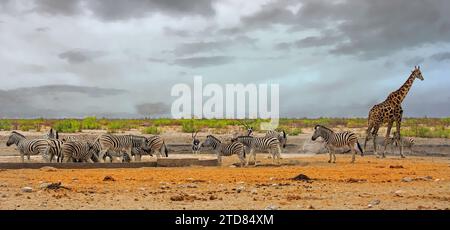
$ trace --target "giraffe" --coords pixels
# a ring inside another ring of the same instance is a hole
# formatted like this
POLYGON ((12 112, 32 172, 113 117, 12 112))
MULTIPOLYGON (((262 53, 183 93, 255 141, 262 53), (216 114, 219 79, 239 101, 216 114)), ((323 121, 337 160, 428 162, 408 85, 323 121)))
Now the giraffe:
MULTIPOLYGON (((379 127, 386 123, 387 123, 387 132, 385 138, 384 150, 382 156, 384 159, 386 150, 387 144, 386 146, 387 141, 390 136, 391 129, 395 121, 396 125, 396 138, 400 141, 400 132, 403 110, 401 104, 404 99, 408 93, 413 84, 414 80, 417 78, 421 80, 425 80, 424 79, 420 70, 420 67, 415 67, 411 74, 403 85, 397 90, 389 94, 386 100, 378 104, 374 105, 371 109, 369 113, 368 120, 368 128, 366 132, 366 136, 364 144, 364 152, 366 148, 367 141, 371 138, 369 137, 373 138, 374 150, 374 154, 378 157, 376 146, 376 136, 377 138, 379 127)), ((401 158, 404 158, 402 145, 399 145, 401 158)))

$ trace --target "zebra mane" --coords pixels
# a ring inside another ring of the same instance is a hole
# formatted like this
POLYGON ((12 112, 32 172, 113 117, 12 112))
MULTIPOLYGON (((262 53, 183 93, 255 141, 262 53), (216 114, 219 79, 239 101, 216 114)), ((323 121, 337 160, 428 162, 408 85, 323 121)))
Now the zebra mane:
POLYGON ((24 135, 19 133, 15 131, 12 131, 12 133, 20 136, 21 137, 26 138, 24 135))
POLYGON ((335 132, 329 128, 322 125, 316 125, 314 129, 317 129, 319 127, 329 131, 333 133, 335 132))
POLYGON ((219 139, 212 135, 208 135, 207 138, 211 138, 219 142, 220 144, 221 142, 219 139))

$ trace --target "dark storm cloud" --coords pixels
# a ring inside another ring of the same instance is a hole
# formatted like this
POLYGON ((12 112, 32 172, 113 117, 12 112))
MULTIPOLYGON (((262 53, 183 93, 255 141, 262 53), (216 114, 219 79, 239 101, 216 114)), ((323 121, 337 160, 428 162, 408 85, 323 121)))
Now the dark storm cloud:
MULTIPOLYGON (((20 88, 9 90, 0 90, 0 113, 2 117, 15 118, 28 118, 45 117, 49 118, 62 117, 81 117, 89 115, 96 111, 93 107, 91 110, 84 108, 85 100, 91 100, 120 95, 127 93, 123 90, 103 88, 65 85, 46 85, 48 86, 20 88)), ((113 113, 108 115, 113 115, 113 113)))
MULTIPOLYGON (((289 26, 291 31, 299 31, 312 28, 323 32, 329 27, 336 27, 338 37, 331 38, 326 35, 311 37, 303 41, 308 46, 322 46, 326 45, 333 46, 329 51, 334 55, 356 55, 367 59, 371 59, 390 54, 396 51, 429 43, 446 42, 450 39, 450 19, 447 15, 450 10, 450 2, 442 0, 403 0, 369 1, 353 0, 334 2, 319 0, 313 1, 302 1, 302 5, 296 14, 286 8, 297 3, 292 1, 279 1, 265 5, 261 11, 241 19, 242 23, 234 31, 242 31, 259 29, 278 24, 289 26)), ((233 27, 227 30, 232 31, 233 27)))
POLYGON ((85 11, 92 12, 94 16, 102 19, 108 21, 125 20, 133 18, 139 18, 148 16, 154 13, 161 13, 173 16, 197 15, 206 16, 214 15, 214 9, 211 7, 214 1, 206 0, 181 1, 171 0, 96 0, 72 0, 68 1, 54 0, 35 0, 35 6, 34 11, 40 13, 55 15, 66 15, 70 16, 85 13, 85 11))
POLYGON ((161 103, 147 103, 139 104, 135 106, 138 113, 138 114, 149 117, 157 116, 166 115, 170 114, 170 106, 166 104, 159 102, 161 103))
POLYGON ((186 67, 195 68, 206 67, 222 65, 230 63, 235 59, 234 57, 226 56, 210 56, 206 57, 195 57, 185 58, 175 59, 172 63, 171 61, 172 64, 181 66, 186 67))
POLYGON ((72 64, 78 64, 92 61, 92 60, 101 56, 105 55, 105 53, 100 51, 91 51, 79 49, 76 49, 67 51, 64 52, 59 54, 58 57, 67 61, 72 64))
POLYGON ((430 58, 436 61, 443 61, 450 60, 450 52, 440 52, 442 53, 438 53, 431 56, 430 58))

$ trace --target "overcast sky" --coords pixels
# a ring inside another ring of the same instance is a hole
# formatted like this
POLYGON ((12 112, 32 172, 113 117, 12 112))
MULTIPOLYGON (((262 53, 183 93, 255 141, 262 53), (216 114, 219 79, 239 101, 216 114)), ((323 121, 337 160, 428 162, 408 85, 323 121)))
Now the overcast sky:
POLYGON ((285 1, 254 0, 250 1, 232 0, 217 1, 197 0, 182 1, 168 0, 0 0, 0 117, 81 117, 89 115, 113 117, 141 117, 166 115, 174 98, 169 96, 171 87, 178 83, 192 83, 194 75, 202 75, 206 83, 280 83, 281 115, 289 117, 366 117, 371 106, 384 100, 390 92, 396 90, 406 79, 415 65, 420 65, 425 80, 415 82, 403 104, 406 116, 426 116, 433 117, 450 116, 450 16, 450 0, 351 0, 325 1, 321 0, 285 1))

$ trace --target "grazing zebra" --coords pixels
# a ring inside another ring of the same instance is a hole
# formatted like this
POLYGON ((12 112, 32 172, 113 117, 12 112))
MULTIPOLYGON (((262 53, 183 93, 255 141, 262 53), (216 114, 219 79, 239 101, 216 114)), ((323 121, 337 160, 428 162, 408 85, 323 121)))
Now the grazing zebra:
POLYGON ((141 161, 141 156, 144 154, 148 154, 152 156, 151 152, 152 153, 155 153, 157 158, 161 156, 168 157, 168 150, 163 138, 157 135, 155 135, 146 139, 146 145, 147 146, 138 148, 135 153, 135 158, 139 161, 141 161))
POLYGON ((335 148, 347 146, 351 149, 352 155, 352 159, 351 163, 354 163, 355 159, 355 154, 358 150, 363 157, 363 151, 358 141, 357 135, 349 131, 337 133, 330 129, 324 126, 320 125, 316 125, 314 129, 314 133, 311 138, 314 142, 318 137, 322 137, 325 141, 326 145, 325 145, 329 152, 330 159, 329 159, 328 163, 332 163, 332 155, 333 157, 333 163, 336 163, 335 148))
POLYGON ((287 139, 287 135, 285 131, 283 130, 280 132, 279 132, 272 130, 268 130, 266 133, 265 137, 274 137, 278 139, 282 148, 285 148, 286 146, 287 139))
POLYGON ((245 150, 245 146, 241 143, 237 142, 229 143, 221 143, 221 141, 215 137, 211 135, 208 135, 206 139, 201 145, 201 147, 210 147, 214 150, 218 157, 218 160, 219 164, 222 164, 222 156, 230 156, 234 154, 238 155, 240 162, 241 168, 244 164, 246 155, 245 150))
POLYGON ((235 138, 234 139, 233 137, 232 142, 239 142, 243 144, 248 148, 250 149, 249 157, 247 159, 246 165, 248 165, 251 157, 253 156, 254 161, 256 166, 257 162, 256 161, 256 154, 255 150, 260 151, 266 151, 268 150, 270 154, 271 154, 273 159, 273 163, 275 163, 275 159, 277 159, 277 164, 280 164, 281 152, 280 143, 278 139, 273 137, 258 137, 244 136, 240 136, 235 138))
POLYGON ((195 132, 195 135, 194 132, 192 132, 192 153, 194 154, 198 154, 200 151, 200 140, 196 138, 198 137, 197 136, 198 132, 195 132))
POLYGON ((63 153, 63 162, 80 162, 78 161, 84 162, 88 162, 93 163, 92 159, 91 159, 93 152, 91 151, 91 147, 88 142, 78 141, 66 141, 68 142, 64 142, 61 148, 63 153))
POLYGON ((6 144, 8 146, 15 144, 20 153, 22 162, 24 162, 24 156, 26 155, 28 160, 30 160, 30 155, 35 155, 42 154, 45 160, 45 158, 44 153, 47 147, 47 140, 45 139, 39 139, 27 140, 25 136, 15 131, 13 131, 10 135, 6 144))
MULTIPOLYGON (((145 150, 148 149, 148 139, 142 136, 130 135, 124 135, 118 136, 120 135, 106 134, 102 134, 93 142, 99 142, 100 146, 100 150, 98 158, 100 162, 104 162, 103 156, 110 151, 114 152, 119 154, 125 152, 131 157, 131 151, 133 147, 140 147, 145 150)), ((122 156, 123 159, 123 153, 122 156)))

